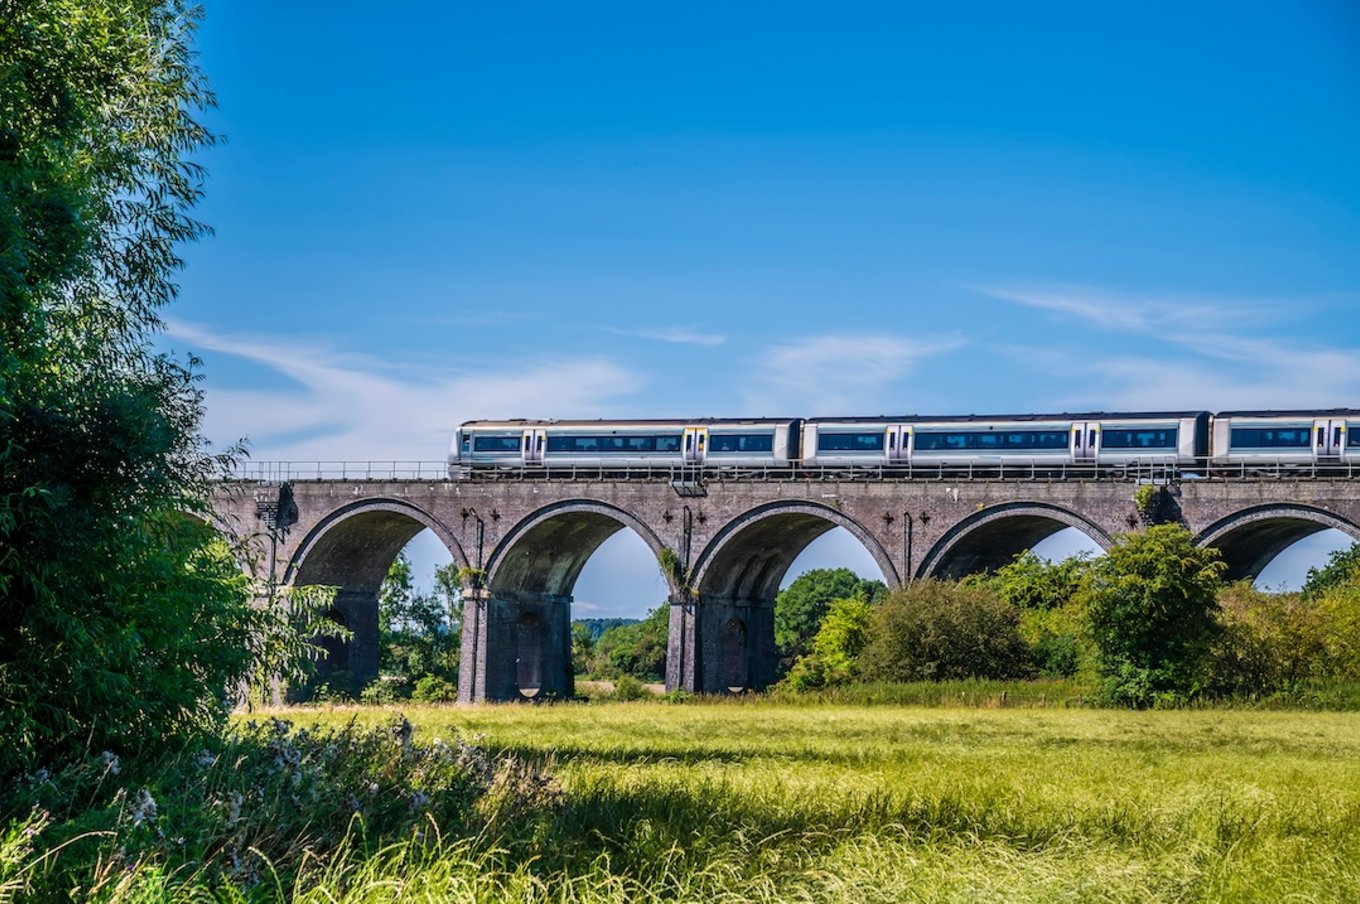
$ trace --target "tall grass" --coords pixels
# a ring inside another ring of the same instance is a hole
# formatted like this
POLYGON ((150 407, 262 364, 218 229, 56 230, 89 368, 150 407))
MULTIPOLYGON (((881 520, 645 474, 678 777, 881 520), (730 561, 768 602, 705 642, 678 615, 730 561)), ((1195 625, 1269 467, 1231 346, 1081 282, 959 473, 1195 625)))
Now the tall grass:
MULTIPOLYGON (((106 866, 95 897, 103 900, 334 901, 458 900, 573 901, 1199 901, 1360 900, 1360 720, 1351 714, 1224 711, 1123 712, 1042 705, 1016 708, 1001 708, 862 706, 779 702, 449 707, 408 708, 415 752, 439 738, 471 738, 494 767, 457 809, 388 824, 352 823, 303 850, 277 845, 249 877, 176 858, 172 848, 107 869, 130 829, 117 823, 81 857, 106 866)), ((309 711, 326 729, 390 724, 391 711, 338 707, 309 711)), ((375 755, 381 762, 402 761, 389 735, 375 755)), ((31 864, 48 841, 43 834, 23 861, 31 864)), ((168 837, 182 824, 165 819, 160 826, 168 837)))

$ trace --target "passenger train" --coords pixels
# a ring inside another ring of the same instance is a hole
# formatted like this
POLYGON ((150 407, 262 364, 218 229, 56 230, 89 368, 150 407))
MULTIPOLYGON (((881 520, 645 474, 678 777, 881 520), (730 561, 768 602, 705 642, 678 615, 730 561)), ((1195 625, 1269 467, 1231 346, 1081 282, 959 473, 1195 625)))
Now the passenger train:
POLYGON ((1086 465, 1113 469, 1144 465, 1190 468, 1195 466, 1320 465, 1360 463, 1360 408, 1315 411, 1203 411, 928 417, 704 419, 680 420, 531 420, 467 421, 455 433, 449 459, 450 476, 459 478, 489 471, 581 467, 604 470, 686 466, 703 469, 767 468, 798 469, 925 466, 929 468, 1086 465))

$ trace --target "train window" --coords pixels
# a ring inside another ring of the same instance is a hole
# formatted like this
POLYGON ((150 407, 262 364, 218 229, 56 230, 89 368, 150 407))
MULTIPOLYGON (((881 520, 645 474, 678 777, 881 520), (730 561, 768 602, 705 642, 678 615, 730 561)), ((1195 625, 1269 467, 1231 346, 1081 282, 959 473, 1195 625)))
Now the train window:
POLYGON ((1068 448, 1069 440, 1066 432, 1048 431, 961 431, 957 432, 918 432, 915 437, 915 451, 1001 451, 1064 450, 1068 448))
POLYGON ((884 436, 883 432, 867 433, 824 433, 819 431, 818 438, 818 451, 839 451, 862 452, 882 451, 884 447, 884 436))
POLYGON ((661 452, 674 452, 679 450, 681 437, 677 435, 645 435, 571 436, 550 435, 547 439, 547 452, 586 454, 617 454, 661 452))
POLYGON ((1311 426, 1291 428, 1231 428, 1230 446, 1234 448, 1309 448, 1311 439, 1311 426))
POLYGON ((507 453, 519 453, 521 449, 522 436, 516 435, 509 436, 475 436, 473 448, 475 452, 507 453))
POLYGON ((744 435, 730 434, 714 434, 710 436, 709 447, 709 453, 738 453, 771 452, 773 448, 773 433, 744 435))
POLYGON ((1347 441, 1347 445, 1351 447, 1360 447, 1360 424, 1348 424, 1346 429, 1347 441))
POLYGON ((1102 432, 1101 446, 1105 449, 1175 449, 1178 441, 1178 428, 1140 429, 1107 428, 1102 432))

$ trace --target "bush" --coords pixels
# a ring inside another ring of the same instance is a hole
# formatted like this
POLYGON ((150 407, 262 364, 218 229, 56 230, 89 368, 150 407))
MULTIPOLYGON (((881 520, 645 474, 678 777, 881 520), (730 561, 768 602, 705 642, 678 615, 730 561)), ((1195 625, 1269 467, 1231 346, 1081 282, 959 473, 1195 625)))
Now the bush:
POLYGON ((1220 694, 1268 694, 1297 688, 1313 677, 1327 677, 1327 611, 1323 605, 1305 600, 1298 594, 1276 594, 1258 591, 1247 582, 1239 582, 1225 588, 1218 594, 1219 618, 1222 630, 1211 648, 1213 663, 1213 690, 1220 694))
POLYGON ((398 715, 388 728, 361 729, 352 723, 340 730, 300 729, 278 719, 240 726, 223 738, 136 764, 122 762, 111 754, 88 756, 60 771, 32 775, 11 799, 9 812, 0 811, 0 824, 19 824, 31 813, 47 814, 32 840, 37 851, 63 851, 40 862, 38 871, 21 879, 32 900, 68 899, 74 889, 89 890, 101 873, 156 868, 194 878, 205 886, 255 886, 276 870, 285 878, 323 865, 329 855, 345 844, 383 846, 437 826, 446 834, 472 834, 504 823, 511 816, 531 825, 535 808, 550 812, 556 786, 543 775, 510 758, 499 761, 463 741, 413 744, 411 724, 398 715))
POLYGON ((786 680, 791 689, 803 691, 852 681, 858 672, 857 660, 868 639, 868 631, 873 607, 866 599, 857 596, 832 602, 812 645, 812 652, 796 661, 786 680))
POLYGON ((664 603, 651 612, 644 621, 613 627, 605 631, 596 642, 588 673, 591 677, 614 680, 626 675, 642 681, 654 682, 664 680, 669 629, 670 605, 664 603))
POLYGON ((622 701, 635 701, 649 698, 655 695, 638 679, 630 675, 622 675, 615 681, 611 699, 622 701))
POLYGON ((1093 659, 1084 606, 1080 592, 1091 566, 1091 560, 1083 555, 1072 557, 1056 563, 1048 562, 1027 550, 994 574, 983 579, 1003 600, 1021 609, 1020 631, 1027 644, 1040 675, 1049 678, 1073 677, 1093 659))
POLYGON ((1176 524, 1156 526, 1118 537, 1107 555, 1093 563, 1084 594, 1107 701, 1121 705, 1148 706, 1190 697, 1205 689, 1210 679, 1207 666, 1210 647, 1219 631, 1217 597, 1223 565, 1216 549, 1197 547, 1190 532, 1176 524))
POLYGON ((868 631, 869 640, 858 659, 859 676, 865 681, 896 682, 974 678, 1004 679, 1026 677, 1034 672, 1027 646, 1018 631, 1019 609, 1002 601, 986 586, 923 579, 891 593, 873 612, 868 631))
POLYGON ((429 675, 423 677, 417 681, 411 699, 416 702, 431 703, 438 703, 455 702, 457 698, 457 687, 442 677, 429 675))
POLYGON ((814 640, 833 601, 855 597, 871 602, 881 598, 888 591, 883 581, 863 579, 847 568, 833 569, 813 569, 801 575, 777 595, 774 616, 775 643, 781 658, 781 668, 786 670, 798 660, 811 652, 814 640))

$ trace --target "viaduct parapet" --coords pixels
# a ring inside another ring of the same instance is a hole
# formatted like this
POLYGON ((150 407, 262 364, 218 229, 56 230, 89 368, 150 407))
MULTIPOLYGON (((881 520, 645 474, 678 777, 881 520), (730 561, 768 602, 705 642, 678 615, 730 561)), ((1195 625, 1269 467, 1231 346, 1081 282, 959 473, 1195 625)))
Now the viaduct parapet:
MULTIPOLYGON (((1360 481, 1317 479, 1186 480, 1161 486, 1155 507, 1139 509, 1132 500, 1138 485, 1126 480, 836 479, 722 480, 678 486, 665 479, 537 480, 317 480, 292 483, 299 519, 277 550, 278 574, 283 583, 339 587, 332 615, 353 631, 353 639, 332 649, 321 671, 346 677, 354 691, 378 675, 378 589, 391 563, 409 540, 427 527, 441 540, 465 575, 459 696, 464 702, 572 694, 570 606, 574 584, 588 559, 608 537, 627 527, 650 547, 669 586, 670 618, 666 686, 703 694, 760 688, 774 680, 773 606, 781 581, 798 555, 821 534, 842 526, 866 547, 891 587, 922 577, 955 577, 994 569, 1059 530, 1075 526, 1107 549, 1115 536, 1149 521, 1178 521, 1225 556, 1229 579, 1254 578, 1283 548, 1314 532, 1333 527, 1360 541, 1360 481)), ((277 485, 239 480, 219 485, 214 508, 223 526, 252 540, 260 567, 270 559, 256 499, 277 497, 277 485)))

